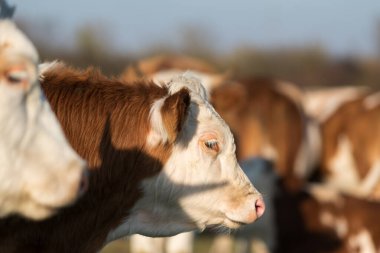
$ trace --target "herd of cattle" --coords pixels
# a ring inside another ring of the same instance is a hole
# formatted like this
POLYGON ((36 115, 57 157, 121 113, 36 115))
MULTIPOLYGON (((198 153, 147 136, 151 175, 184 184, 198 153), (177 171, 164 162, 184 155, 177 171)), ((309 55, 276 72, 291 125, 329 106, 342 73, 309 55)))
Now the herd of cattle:
POLYGON ((204 230, 209 227, 242 228, 231 236, 219 235, 209 251, 216 253, 229 252, 232 237, 242 244, 240 251, 261 253, 272 252, 350 252, 371 253, 380 252, 380 164, 380 92, 369 88, 356 87, 304 90, 292 83, 265 77, 241 78, 217 71, 215 67, 198 59, 181 56, 159 56, 141 60, 131 65, 118 77, 107 77, 94 68, 79 70, 60 62, 38 64, 38 55, 33 45, 9 18, 13 11, 4 1, 0 1, 0 122, 0 252, 13 253, 96 253, 109 242, 132 234, 131 253, 158 253, 164 250, 168 253, 192 252, 193 230, 204 230))
MULTIPOLYGON (((128 67, 122 75, 122 79, 128 82, 141 78, 151 79, 158 83, 164 83, 174 76, 190 69, 192 74, 199 78, 209 94, 211 104, 231 128, 237 145, 237 157, 244 171, 257 188, 263 193, 267 208, 266 214, 256 223, 245 227, 231 236, 219 236, 209 251, 214 253, 231 252, 232 237, 241 245, 234 251, 246 252, 380 252, 380 220, 376 218, 380 208, 380 92, 366 87, 346 87, 302 90, 295 84, 271 78, 258 77, 246 79, 239 79, 228 74, 218 73, 214 68, 199 60, 186 57, 169 56, 160 56, 142 60, 128 67)), ((192 234, 182 235, 177 238, 161 239, 145 238, 135 234, 131 239, 131 251, 135 253, 142 252, 166 252, 171 253, 192 252, 192 234)))

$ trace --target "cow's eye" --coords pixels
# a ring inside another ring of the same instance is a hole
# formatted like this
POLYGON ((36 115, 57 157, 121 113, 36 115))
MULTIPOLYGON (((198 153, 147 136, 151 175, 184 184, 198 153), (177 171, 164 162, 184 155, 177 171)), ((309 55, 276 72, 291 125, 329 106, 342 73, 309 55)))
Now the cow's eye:
POLYGON ((24 81, 27 80, 28 76, 27 72, 25 71, 12 71, 8 73, 7 78, 10 83, 12 83, 16 84, 24 81))
POLYGON ((219 145, 217 140, 215 139, 211 139, 213 140, 208 140, 204 142, 205 145, 207 149, 211 150, 215 152, 219 152, 219 145))
POLYGON ((22 69, 13 69, 15 70, 10 70, 6 75, 7 81, 9 84, 10 85, 19 85, 24 84, 27 80, 28 82, 28 76, 29 78, 27 71, 26 71, 22 69))

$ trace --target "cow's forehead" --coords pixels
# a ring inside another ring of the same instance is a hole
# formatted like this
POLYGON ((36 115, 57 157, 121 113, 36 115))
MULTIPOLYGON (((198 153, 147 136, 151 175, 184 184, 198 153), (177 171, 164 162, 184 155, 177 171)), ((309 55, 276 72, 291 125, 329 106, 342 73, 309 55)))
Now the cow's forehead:
POLYGON ((0 52, 2 53, 13 54, 25 57, 37 64, 38 61, 38 55, 37 51, 31 42, 15 25, 15 24, 8 20, 2 20, 0 23, 0 52))

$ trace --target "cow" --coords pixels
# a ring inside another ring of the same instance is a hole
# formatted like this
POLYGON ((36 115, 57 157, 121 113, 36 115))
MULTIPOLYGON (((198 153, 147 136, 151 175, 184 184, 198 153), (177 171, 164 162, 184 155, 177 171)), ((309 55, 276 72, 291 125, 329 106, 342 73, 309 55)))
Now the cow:
POLYGON ((374 199, 380 200, 380 133, 379 129, 380 125, 380 92, 376 91, 370 91, 343 103, 321 124, 322 142, 322 148, 321 171, 325 182, 347 193, 358 197, 374 199))
MULTIPOLYGON (((267 185, 260 185, 265 192, 267 203, 273 204, 276 184, 272 178, 271 173, 267 174, 256 166, 252 167, 246 165, 259 163, 250 161, 263 159, 266 164, 272 163, 277 170, 277 174, 282 180, 286 181, 288 186, 296 190, 302 187, 304 180, 310 176, 319 159, 320 145, 319 127, 315 121, 307 116, 303 110, 303 94, 297 86, 291 83, 271 78, 263 78, 259 77, 246 80, 235 80, 230 77, 230 73, 224 74, 203 70, 200 64, 186 64, 186 58, 161 57, 144 59, 128 69, 125 73, 132 73, 132 69, 145 69, 138 71, 141 77, 152 80, 157 83, 165 82, 175 75, 185 71, 201 79, 211 98, 211 102, 217 111, 231 128, 237 142, 237 154, 239 161, 243 163, 245 171, 248 175, 257 175, 249 180, 259 179, 266 180, 273 180, 267 185), (137 68, 145 65, 151 68, 137 68), (167 64, 161 64, 157 62, 164 62, 167 64)), ((254 226, 253 230, 261 232, 261 237, 272 250, 275 246, 275 236, 274 215, 273 210, 254 226)), ((166 242, 158 242, 156 238, 150 239, 139 236, 133 236, 131 240, 132 252, 157 252, 155 245, 175 244, 176 238, 165 239, 166 242)), ((181 243, 182 247, 176 251, 166 251, 169 252, 192 252, 189 241, 193 240, 189 235, 186 243, 181 243)))
POLYGON ((180 76, 165 85, 158 85, 152 82, 142 81, 138 84, 126 84, 114 79, 109 79, 97 71, 89 69, 85 71, 76 70, 58 62, 42 66, 41 70, 42 86, 48 100, 61 123, 69 141, 79 154, 86 159, 90 168, 90 182, 88 190, 74 205, 68 207, 52 218, 39 223, 32 223, 21 220, 8 219, 2 222, 3 229, 0 233, 0 252, 37 252, 80 253, 95 252, 108 242, 135 233, 150 236, 168 236, 197 229, 202 230, 209 226, 224 226, 230 228, 237 228, 244 224, 253 222, 264 213, 265 205, 260 193, 255 189, 241 169, 236 160, 234 140, 229 128, 208 102, 205 90, 197 79, 184 76, 180 76))
MULTIPOLYGON (((58 209, 75 201, 86 188, 86 164, 72 148, 67 141, 57 119, 52 111, 48 102, 45 98, 38 81, 38 73, 37 69, 38 57, 36 49, 26 36, 21 32, 11 20, 5 19, 0 21, 0 143, 0 218, 12 215, 20 215, 37 220, 46 218, 54 214, 58 209)), ((1 11, 5 12, 5 3, 1 0, 1 11)))

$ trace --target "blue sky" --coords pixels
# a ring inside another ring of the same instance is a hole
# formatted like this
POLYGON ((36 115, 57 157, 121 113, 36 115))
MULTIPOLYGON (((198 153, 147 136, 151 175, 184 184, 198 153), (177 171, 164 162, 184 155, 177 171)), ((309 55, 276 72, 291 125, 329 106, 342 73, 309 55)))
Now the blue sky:
POLYGON ((124 0, 108 0, 104 1, 94 0, 8 0, 9 2, 17 4, 16 19, 21 19, 31 23, 48 24, 50 28, 45 31, 58 43, 68 46, 72 45, 76 30, 80 27, 91 24, 108 31, 106 40, 118 49, 127 51, 140 50, 157 42, 175 46, 181 43, 181 28, 188 26, 195 28, 200 28, 206 38, 212 43, 211 47, 225 52, 242 45, 248 46, 269 47, 285 46, 289 47, 310 45, 321 45, 334 54, 361 54, 370 55, 376 52, 375 34, 376 28, 376 23, 380 23, 380 0, 228 0, 161 0, 157 1, 139 0, 132 1, 124 0))

